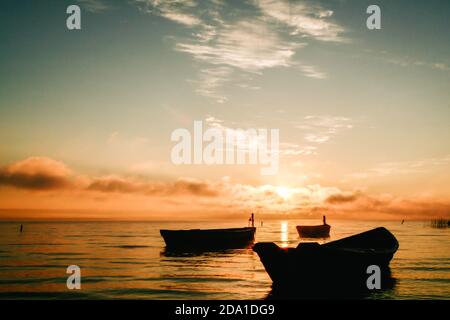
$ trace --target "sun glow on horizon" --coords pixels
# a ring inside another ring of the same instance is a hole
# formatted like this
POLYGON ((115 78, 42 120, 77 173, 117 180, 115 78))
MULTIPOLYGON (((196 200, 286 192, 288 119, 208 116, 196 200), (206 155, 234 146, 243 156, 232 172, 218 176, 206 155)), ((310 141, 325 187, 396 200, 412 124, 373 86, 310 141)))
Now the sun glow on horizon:
POLYGON ((275 190, 278 195, 285 200, 285 201, 289 199, 293 193, 293 190, 290 188, 282 186, 277 186, 275 190))

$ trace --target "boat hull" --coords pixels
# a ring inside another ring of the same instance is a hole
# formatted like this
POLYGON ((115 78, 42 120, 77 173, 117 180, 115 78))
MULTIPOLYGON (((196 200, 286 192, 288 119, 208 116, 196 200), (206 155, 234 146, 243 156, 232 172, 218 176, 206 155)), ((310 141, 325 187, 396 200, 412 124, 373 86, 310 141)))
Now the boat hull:
POLYGON ((326 224, 322 225, 312 226, 296 226, 298 233, 300 237, 309 238, 324 238, 329 237, 330 231, 330 225, 326 224))
POLYGON ((216 229, 171 230, 160 230, 160 233, 166 244, 166 249, 186 249, 193 250, 214 249, 243 248, 251 246, 254 241, 254 236, 256 231, 256 227, 246 227, 244 228, 216 229))
POLYGON ((364 286, 369 275, 366 270, 372 265, 378 266, 383 276, 390 276, 389 263, 398 248, 398 243, 394 236, 387 230, 383 228, 378 228, 367 232, 347 238, 321 245, 317 243, 302 243, 296 248, 280 248, 274 243, 258 243, 252 248, 259 256, 261 261, 272 280, 274 285, 286 287, 299 286, 303 288, 314 287, 341 287, 353 285, 364 286))

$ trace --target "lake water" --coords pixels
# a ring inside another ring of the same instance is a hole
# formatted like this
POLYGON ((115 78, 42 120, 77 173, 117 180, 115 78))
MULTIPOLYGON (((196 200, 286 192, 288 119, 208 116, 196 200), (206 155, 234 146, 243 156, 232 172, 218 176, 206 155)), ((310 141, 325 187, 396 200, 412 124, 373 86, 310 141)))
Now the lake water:
MULTIPOLYGON (((232 250, 221 252, 176 255, 165 252, 163 239, 159 236, 159 229, 206 228, 217 228, 246 226, 244 222, 221 222, 32 222, 24 223, 23 233, 19 232, 20 223, 0 222, 0 298, 17 299, 25 298, 48 299, 211 299, 264 299, 271 293, 271 282, 258 257, 251 249, 232 250), (68 290, 66 286, 66 268, 70 265, 77 265, 82 269, 81 290, 68 290)), ((373 222, 329 221, 332 226, 330 241, 380 226, 386 226, 397 238, 401 246, 391 262, 392 275, 396 281, 392 289, 372 294, 366 297, 370 299, 450 299, 450 229, 434 229, 421 222, 373 222)), ((295 220, 277 221, 264 221, 263 227, 257 226, 256 241, 274 241, 282 246, 297 246, 300 240, 295 229, 295 225, 317 223, 306 220, 295 220)))

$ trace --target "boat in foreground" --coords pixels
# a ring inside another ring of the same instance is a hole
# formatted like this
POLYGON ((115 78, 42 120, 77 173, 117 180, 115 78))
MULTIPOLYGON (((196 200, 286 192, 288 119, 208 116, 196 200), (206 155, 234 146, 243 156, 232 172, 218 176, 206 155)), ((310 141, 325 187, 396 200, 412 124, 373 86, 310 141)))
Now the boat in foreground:
POLYGON ((310 226, 304 226, 300 225, 296 226, 296 228, 300 237, 307 238, 325 238, 329 237, 330 230, 331 226, 326 223, 326 218, 324 215, 323 219, 323 223, 322 225, 310 226))
POLYGON ((261 242, 254 245, 253 250, 258 254, 265 269, 273 281, 274 285, 287 287, 298 286, 298 288, 328 288, 332 287, 345 288, 352 283, 362 286, 366 286, 366 281, 368 277, 367 268, 372 265, 379 266, 382 276, 390 276, 389 264, 399 245, 394 235, 385 228, 382 227, 321 245, 315 242, 300 243, 296 248, 281 248, 272 242, 261 242))
POLYGON ((256 230, 254 226, 254 217, 253 213, 248 221, 252 223, 250 227, 219 229, 200 229, 178 230, 160 230, 160 233, 166 244, 166 248, 172 250, 182 249, 191 251, 209 249, 226 249, 243 248, 248 247, 253 244, 256 230))

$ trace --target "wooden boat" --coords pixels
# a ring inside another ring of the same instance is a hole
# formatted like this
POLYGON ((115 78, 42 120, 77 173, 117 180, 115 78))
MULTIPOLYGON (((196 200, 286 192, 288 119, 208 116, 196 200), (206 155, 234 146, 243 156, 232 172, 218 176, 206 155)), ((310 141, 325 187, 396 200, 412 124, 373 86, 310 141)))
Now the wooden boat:
POLYGON ((389 275, 389 263, 399 246, 395 237, 386 229, 381 227, 372 230, 321 245, 315 242, 301 243, 295 248, 281 248, 272 242, 263 242, 255 244, 253 249, 259 256, 261 261, 272 280, 274 285, 287 287, 296 286, 307 288, 321 288, 333 286, 337 288, 343 288, 352 284, 364 287, 368 278, 367 269, 370 265, 378 265, 384 277, 389 275))
POLYGON ((326 224, 326 218, 324 215, 323 219, 323 223, 322 225, 310 226, 302 226, 300 225, 296 226, 296 228, 300 237, 309 238, 324 238, 329 237, 330 229, 330 225, 326 224))
POLYGON ((160 230, 161 235, 164 239, 167 248, 179 248, 202 249, 206 249, 243 248, 248 246, 253 243, 256 229, 255 227, 245 227, 244 228, 212 229, 169 230, 160 230))
POLYGON ((298 233, 300 237, 309 238, 324 238, 329 237, 330 229, 330 225, 326 224, 325 225, 309 226, 296 226, 298 233))
POLYGON ((245 248, 254 243, 254 237, 256 230, 254 226, 254 216, 253 213, 249 220, 252 226, 250 227, 221 229, 200 229, 178 230, 160 230, 160 233, 166 244, 166 249, 188 249, 193 251, 197 250, 212 249, 245 248))

